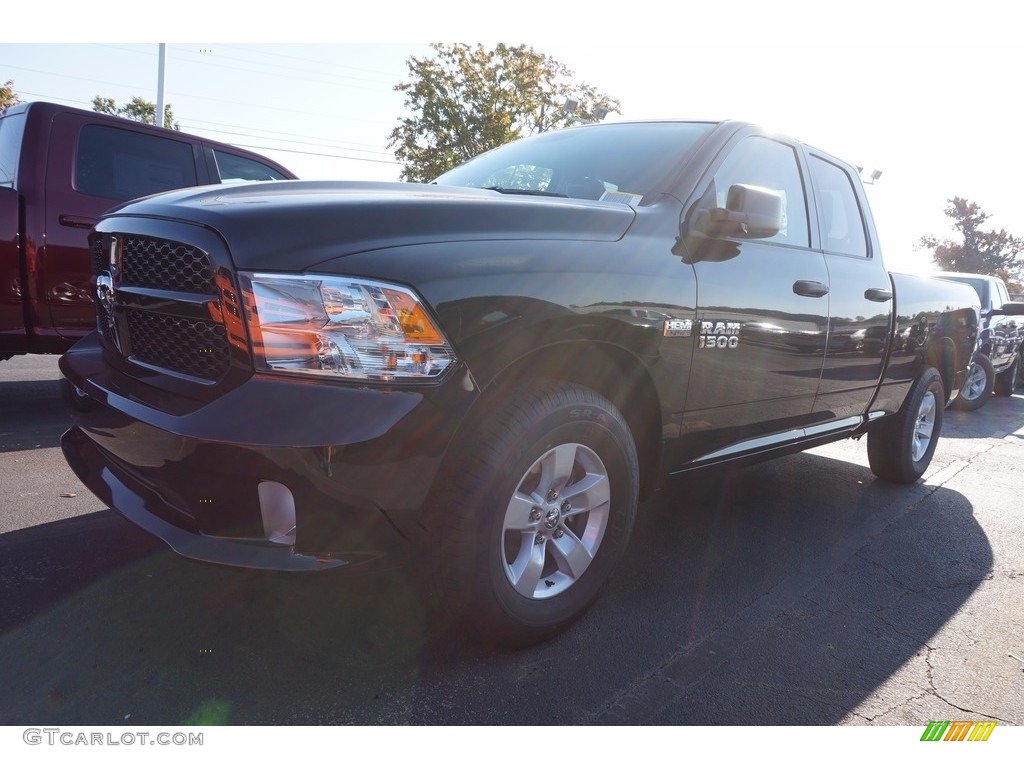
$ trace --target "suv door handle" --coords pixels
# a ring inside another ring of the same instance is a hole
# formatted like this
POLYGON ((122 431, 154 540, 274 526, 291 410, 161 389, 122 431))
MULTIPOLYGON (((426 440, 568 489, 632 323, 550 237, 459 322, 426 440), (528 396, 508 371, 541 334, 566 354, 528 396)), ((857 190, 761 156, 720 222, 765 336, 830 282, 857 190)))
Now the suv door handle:
POLYGON ((808 280, 798 280, 793 285, 793 292, 798 295, 810 297, 822 297, 829 293, 829 287, 820 282, 808 280))
POLYGON ((866 290, 864 294, 866 299, 877 302, 884 302, 892 299, 892 291, 888 289, 871 288, 866 290))

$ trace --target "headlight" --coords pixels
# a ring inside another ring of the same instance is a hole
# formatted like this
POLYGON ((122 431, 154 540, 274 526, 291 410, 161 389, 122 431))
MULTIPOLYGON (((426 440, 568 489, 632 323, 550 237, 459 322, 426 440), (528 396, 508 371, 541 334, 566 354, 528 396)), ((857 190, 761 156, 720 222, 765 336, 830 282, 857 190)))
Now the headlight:
POLYGON ((455 362, 454 353, 446 339, 431 319, 417 295, 408 288, 360 278, 313 275, 294 276, 260 273, 240 273, 257 370, 380 381, 404 379, 429 379, 440 375, 455 362))

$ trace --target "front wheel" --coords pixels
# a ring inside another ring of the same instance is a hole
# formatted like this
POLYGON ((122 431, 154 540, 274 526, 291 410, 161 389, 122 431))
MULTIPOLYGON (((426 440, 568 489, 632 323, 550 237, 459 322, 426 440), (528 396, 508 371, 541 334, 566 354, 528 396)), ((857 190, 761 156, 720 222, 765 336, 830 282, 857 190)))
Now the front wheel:
POLYGON ((611 402, 591 390, 565 383, 522 388, 496 409, 444 473, 434 507, 441 538, 442 597, 450 612, 453 607, 467 626, 498 644, 518 646, 536 642, 563 630, 590 605, 625 552, 635 518, 639 492, 638 460, 634 440, 623 417, 611 402))
POLYGON ((876 424, 868 434, 867 448, 870 468, 878 478, 892 482, 907 484, 917 481, 929 466, 941 432, 945 395, 940 375, 934 368, 929 368, 917 379, 903 405, 897 413, 876 424))
POLYGON ((972 411, 979 409, 985 404, 992 394, 994 382, 994 370, 991 362, 987 356, 979 353, 974 356, 969 367, 967 378, 959 394, 953 402, 953 406, 958 409, 972 411))

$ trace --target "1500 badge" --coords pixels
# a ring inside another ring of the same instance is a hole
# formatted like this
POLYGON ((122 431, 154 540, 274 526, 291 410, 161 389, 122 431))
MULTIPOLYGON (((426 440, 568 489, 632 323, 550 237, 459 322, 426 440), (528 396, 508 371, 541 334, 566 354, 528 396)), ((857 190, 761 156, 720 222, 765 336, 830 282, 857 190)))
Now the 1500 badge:
POLYGON ((736 348, 739 343, 739 337, 741 324, 734 322, 723 322, 701 321, 700 326, 700 334, 698 338, 698 348, 711 349, 728 349, 736 348))

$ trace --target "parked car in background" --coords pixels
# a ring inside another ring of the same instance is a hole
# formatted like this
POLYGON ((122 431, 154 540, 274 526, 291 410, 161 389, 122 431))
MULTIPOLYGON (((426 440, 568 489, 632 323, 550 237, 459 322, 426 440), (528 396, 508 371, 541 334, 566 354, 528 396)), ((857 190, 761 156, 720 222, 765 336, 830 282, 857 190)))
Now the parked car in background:
POLYGON ((992 396, 1010 396, 1020 380, 1022 349, 1024 345, 1024 303, 1012 301, 1005 282, 1000 277, 967 273, 943 272, 934 276, 970 285, 977 293, 981 303, 979 345, 971 364, 967 381, 952 405, 963 410, 977 410, 992 396))
POLYGON ((44 102, 21 103, 0 112, 0 361, 24 353, 61 353, 96 326, 88 234, 103 212, 127 200, 179 188, 225 182, 294 179, 294 174, 270 159, 237 147, 110 115, 44 102))

